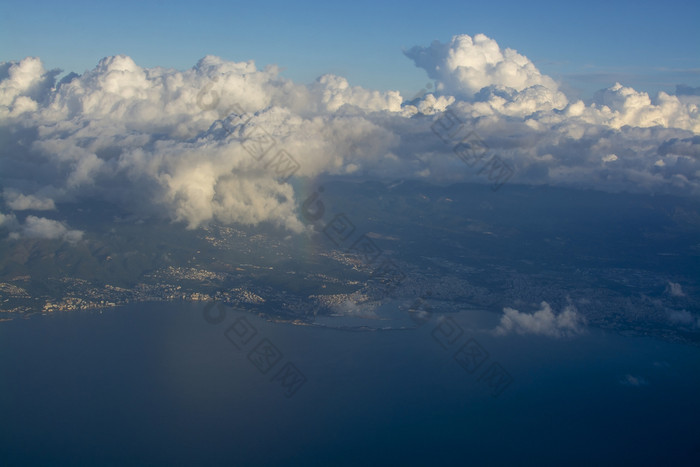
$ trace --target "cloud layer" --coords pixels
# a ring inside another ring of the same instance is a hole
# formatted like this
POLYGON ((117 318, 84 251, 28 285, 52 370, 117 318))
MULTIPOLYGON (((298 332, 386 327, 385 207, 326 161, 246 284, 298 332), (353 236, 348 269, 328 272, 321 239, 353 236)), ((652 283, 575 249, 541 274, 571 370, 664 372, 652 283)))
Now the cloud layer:
POLYGON ((45 69, 37 57, 0 64, 0 178, 6 215, 23 210, 53 210, 56 203, 80 199, 104 199, 143 214, 165 216, 193 228, 213 220, 251 224, 267 221, 297 232, 304 229, 295 212, 301 196, 293 190, 293 178, 312 178, 323 174, 362 175, 380 179, 417 178, 443 182, 486 181, 453 151, 467 133, 477 134, 489 150, 513 166, 516 183, 549 184, 601 189, 664 192, 692 195, 700 194, 700 98, 690 93, 648 95, 617 83, 598 93, 592 102, 569 101, 552 78, 542 74, 527 57, 511 49, 501 49, 495 41, 481 34, 456 36, 449 42, 411 49, 405 53, 436 82, 436 91, 408 104, 397 91, 381 92, 350 85, 344 77, 326 74, 307 86, 284 79, 275 66, 259 70, 253 62, 229 62, 208 55, 187 71, 140 67, 128 56, 107 57, 91 70, 56 81, 59 71, 45 69), (432 132, 447 110, 458 122, 448 139, 432 132))

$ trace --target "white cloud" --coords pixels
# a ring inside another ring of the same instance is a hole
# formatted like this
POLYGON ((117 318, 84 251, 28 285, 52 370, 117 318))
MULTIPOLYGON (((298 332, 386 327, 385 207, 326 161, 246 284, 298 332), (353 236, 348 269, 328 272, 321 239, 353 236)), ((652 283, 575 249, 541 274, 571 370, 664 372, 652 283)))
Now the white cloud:
POLYGON ((671 323, 675 324, 679 324, 683 326, 687 326, 691 327, 700 328, 700 317, 695 316, 686 310, 668 310, 668 318, 671 323))
POLYGON ((684 297, 685 295, 680 284, 669 281, 668 284, 666 291, 672 296, 677 297, 684 297))
POLYGON ((7 228, 13 230, 17 227, 17 220, 14 214, 10 213, 11 214, 4 214, 0 212, 0 228, 7 228))
POLYGON ((397 91, 382 92, 351 85, 344 77, 325 75, 307 86, 282 78, 274 65, 259 70, 253 62, 229 62, 209 55, 185 71, 140 67, 127 56, 106 57, 92 70, 55 82, 55 72, 45 70, 38 58, 0 64, 0 127, 10 136, 0 148, 0 186, 20 187, 5 199, 10 209, 50 209, 54 203, 79 199, 105 199, 131 209, 180 221, 193 228, 213 220, 248 223, 271 222, 297 232, 303 228, 295 213, 299 196, 269 162, 279 154, 289 154, 299 165, 293 176, 313 178, 321 174, 365 174, 378 178, 421 178, 439 182, 484 181, 477 171, 459 160, 453 150, 459 139, 443 142, 430 129, 448 108, 460 119, 460 130, 474 132, 515 169, 514 182, 615 190, 666 192, 692 196, 700 193, 700 118, 696 96, 658 94, 656 99, 617 83, 599 94, 594 103, 568 102, 553 80, 540 72, 529 59, 483 35, 454 37, 449 43, 414 48, 406 53, 437 82, 437 89, 408 105, 397 91), (264 158, 251 154, 251 146, 261 148, 261 135, 269 149, 264 158))
POLYGON ((57 221, 45 218, 33 216, 28 216, 26 219, 19 232, 12 236, 16 238, 20 237, 48 239, 61 239, 73 243, 80 241, 83 235, 83 231, 68 229, 64 223, 57 221))
POLYGON ((14 214, 6 214, 0 213, 0 227, 10 230, 9 238, 13 239, 28 238, 51 239, 60 239, 71 243, 75 243, 81 240, 84 234, 82 231, 69 229, 65 223, 58 221, 36 216, 27 216, 23 224, 19 222, 14 214))
POLYGON ((630 374, 627 374, 619 379, 620 384, 628 386, 636 387, 645 386, 649 384, 645 378, 639 376, 635 376, 630 374))
POLYGON ((6 204, 9 208, 17 211, 26 210, 55 210, 55 205, 53 199, 32 195, 25 195, 11 189, 6 189, 3 194, 5 199, 6 204))
POLYGON ((35 57, 28 57, 18 62, 0 63, 0 117, 17 117, 27 112, 35 111, 44 100, 52 88, 55 76, 60 72, 56 70, 45 72, 40 59, 35 57))
POLYGON ((426 70, 428 76, 438 82, 438 90, 453 94, 472 96, 483 88, 494 85, 512 88, 518 92, 533 86, 541 86, 553 90, 557 90, 557 85, 550 77, 541 74, 532 62, 524 56, 509 48, 502 50, 496 41, 482 34, 478 34, 473 37, 466 35, 458 35, 453 37, 449 43, 445 44, 435 41, 428 47, 416 46, 404 53, 412 59, 417 66, 426 70))
POLYGON ((595 104, 587 111, 587 121, 601 123, 614 128, 620 128, 624 126, 649 127, 657 126, 678 128, 700 133, 700 116, 698 105, 683 101, 678 97, 661 92, 653 102, 647 93, 637 91, 630 87, 626 87, 619 83, 615 83, 612 87, 598 92, 594 100, 595 104))
POLYGON ((380 111, 384 110, 392 112, 399 112, 401 109, 402 99, 400 93, 396 91, 391 91, 384 93, 376 91, 370 91, 358 86, 351 87, 345 78, 333 75, 324 75, 319 78, 315 84, 311 86, 311 91, 316 94, 323 109, 329 112, 334 112, 346 105, 352 105, 368 111, 380 111))
POLYGON ((553 313, 549 304, 543 301, 540 306, 539 310, 531 314, 523 312, 510 308, 504 308, 504 315, 502 316, 499 324, 495 331, 496 335, 504 335, 513 333, 522 334, 529 334, 540 335, 559 338, 560 337, 570 337, 584 332, 585 321, 577 312, 573 306, 567 306, 561 313, 557 314, 553 313))

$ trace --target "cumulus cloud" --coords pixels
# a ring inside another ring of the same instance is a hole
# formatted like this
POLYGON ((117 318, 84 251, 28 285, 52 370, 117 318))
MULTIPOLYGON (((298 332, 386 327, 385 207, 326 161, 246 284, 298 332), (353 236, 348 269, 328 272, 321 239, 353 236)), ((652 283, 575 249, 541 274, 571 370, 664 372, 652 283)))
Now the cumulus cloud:
POLYGON ((685 310, 669 310, 668 313, 668 318, 671 323, 693 328, 700 328, 700 317, 697 317, 685 310))
POLYGON ((103 199, 146 214, 164 216, 194 228, 212 221, 254 224, 267 221, 295 232, 304 229, 296 214, 300 194, 293 189, 292 178, 310 179, 323 174, 345 175, 362 174, 381 179, 418 178, 444 182, 484 182, 483 177, 457 157, 454 148, 465 134, 473 133, 514 168, 513 182, 618 190, 665 192, 687 195, 700 194, 700 118, 696 96, 659 94, 655 98, 618 83, 599 93, 592 103, 569 102, 552 78, 542 74, 527 57, 511 49, 503 49, 492 39, 479 34, 456 36, 447 43, 413 48, 405 53, 437 83, 435 91, 408 102, 396 91, 379 91, 353 86, 343 77, 326 74, 308 85, 282 78, 274 65, 259 70, 253 61, 231 62, 207 55, 188 71, 141 67, 128 56, 106 57, 83 75, 70 74, 56 83, 56 71, 46 71, 37 57, 0 64, 0 128, 6 137, 0 147, 1 179, 6 207, 13 210, 48 210, 65 201, 103 199), (447 112, 456 117, 458 125, 448 141, 431 131, 447 112))
POLYGON ((440 112, 444 112, 451 104, 455 102, 455 98, 452 96, 439 96, 436 98, 432 93, 426 95, 424 99, 420 100, 416 110, 422 114, 427 115, 432 115, 440 112))
POLYGON ((626 386, 636 387, 645 386, 649 384, 645 378, 639 376, 635 376, 630 374, 626 374, 620 378, 619 383, 626 386))
POLYGON ((657 98, 653 100, 647 93, 637 91, 630 87, 626 87, 619 83, 615 83, 612 87, 598 92, 594 98, 595 103, 588 112, 588 121, 602 123, 613 128, 620 128, 624 126, 649 127, 660 126, 686 129, 696 133, 700 133, 700 120, 698 110, 698 106, 683 100, 679 97, 660 92, 657 98))
POLYGON ((505 335, 513 333, 522 334, 532 334, 558 338, 563 337, 570 337, 584 332, 584 320, 577 312, 573 306, 567 306, 560 314, 555 314, 548 303, 544 301, 540 305, 540 309, 534 313, 530 314, 510 308, 504 308, 504 313, 498 326, 494 332, 498 335, 505 335))
POLYGON ((4 214, 0 212, 0 228, 7 228, 13 230, 17 227, 17 220, 15 215, 11 213, 9 214, 4 214))
POLYGON ((535 86, 556 90, 558 85, 549 77, 541 74, 532 62, 524 56, 509 48, 502 50, 496 41, 482 34, 477 34, 473 38, 467 34, 454 36, 450 42, 446 44, 435 41, 428 47, 417 46, 405 52, 406 56, 412 59, 417 66, 426 70, 428 76, 438 82, 438 90, 461 95, 473 96, 477 92, 486 87, 495 85, 510 88, 519 91, 535 86))
POLYGON ((4 191, 5 204, 10 208, 17 211, 26 210, 55 210, 55 205, 53 199, 32 195, 25 195, 10 189, 4 191))
POLYGON ((311 90, 317 97, 324 110, 331 112, 336 111, 345 105, 355 106, 366 110, 375 111, 388 110, 386 111, 397 112, 401 110, 402 99, 399 91, 391 91, 383 93, 376 91, 367 90, 358 86, 351 87, 345 78, 333 75, 323 75, 318 79, 316 84, 311 86, 311 90))
POLYGON ((684 297, 685 295, 680 284, 669 281, 666 290, 666 292, 672 296, 677 297, 684 297))
POLYGON ((77 230, 71 230, 62 222, 41 217, 31 216, 30 214, 21 225, 15 222, 10 226, 15 230, 9 234, 11 239, 27 238, 48 239, 60 239, 72 243, 76 243, 82 239, 84 232, 77 230))
POLYGON ((37 110, 40 103, 44 102, 53 86, 55 76, 59 74, 60 70, 45 71, 40 59, 36 57, 28 57, 18 63, 6 62, 0 63, 0 116, 18 116, 24 113, 37 110))

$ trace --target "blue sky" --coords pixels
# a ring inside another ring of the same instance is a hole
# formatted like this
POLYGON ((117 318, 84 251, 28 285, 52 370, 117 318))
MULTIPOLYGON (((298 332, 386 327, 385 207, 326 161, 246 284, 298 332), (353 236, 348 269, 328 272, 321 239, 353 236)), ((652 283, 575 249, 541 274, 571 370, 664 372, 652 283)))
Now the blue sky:
POLYGON ((401 51, 416 45, 428 46, 432 40, 448 41, 453 35, 482 33, 530 58, 541 71, 563 82, 565 91, 586 96, 617 81, 643 91, 673 90, 676 84, 700 85, 700 2, 612 2, 606 1, 564 2, 560 1, 528 2, 409 1, 395 2, 359 1, 338 3, 328 2, 253 2, 217 1, 204 3, 140 1, 98 2, 3 1, 0 5, 0 61, 18 60, 27 56, 40 56, 46 67, 81 72, 92 67, 104 56, 122 53, 131 56, 141 66, 160 66, 184 69, 193 66, 203 55, 212 54, 234 61, 254 60, 259 67, 275 63, 284 69, 283 75, 296 81, 310 82, 323 73, 342 74, 354 85, 383 90, 396 89, 406 95, 420 90, 429 80, 401 51))

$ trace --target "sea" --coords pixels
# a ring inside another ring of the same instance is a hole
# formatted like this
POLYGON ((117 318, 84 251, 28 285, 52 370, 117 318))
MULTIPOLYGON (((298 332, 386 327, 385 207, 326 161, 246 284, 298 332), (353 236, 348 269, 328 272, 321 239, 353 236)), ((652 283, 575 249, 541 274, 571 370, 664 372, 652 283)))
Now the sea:
POLYGON ((0 322, 0 465, 296 465, 303 466, 402 465, 700 465, 700 347, 590 328, 583 334, 568 338, 494 334, 499 316, 487 311, 468 311, 407 321, 405 326, 379 322, 355 326, 330 318, 311 326, 270 321, 246 311, 193 303, 138 303, 103 311, 58 313, 0 322))

